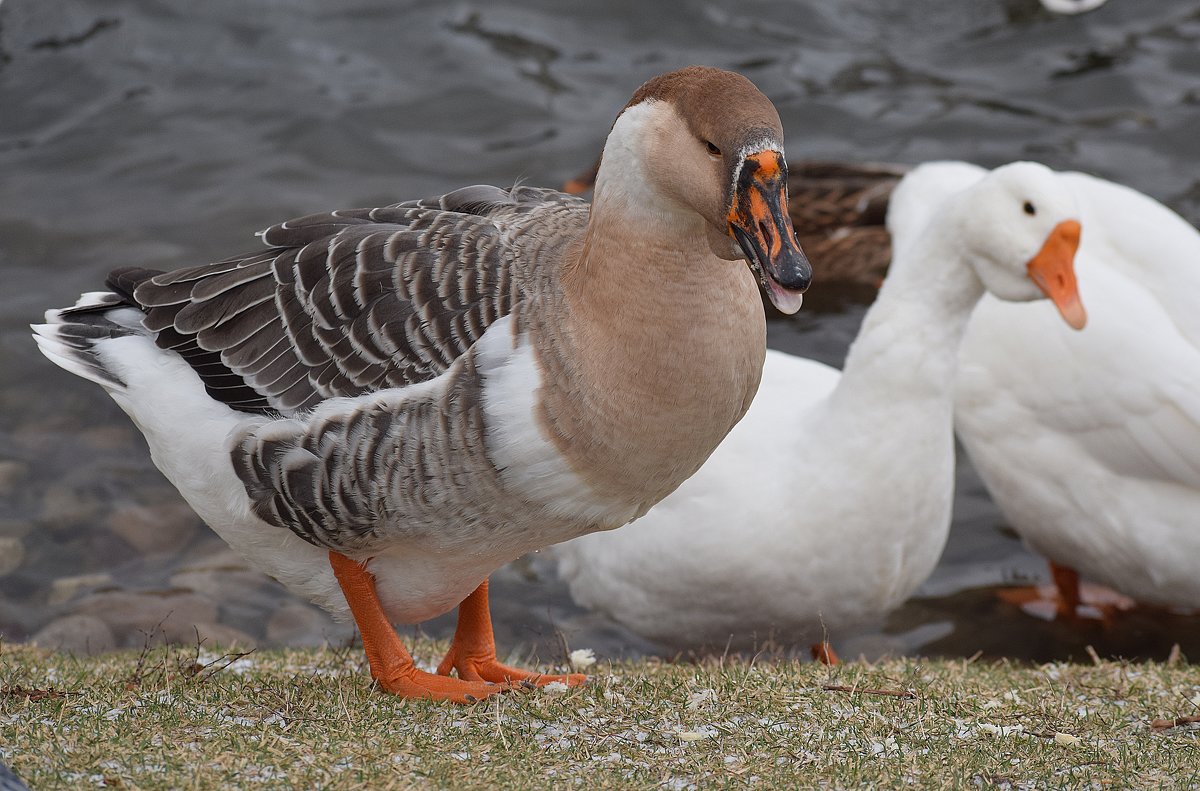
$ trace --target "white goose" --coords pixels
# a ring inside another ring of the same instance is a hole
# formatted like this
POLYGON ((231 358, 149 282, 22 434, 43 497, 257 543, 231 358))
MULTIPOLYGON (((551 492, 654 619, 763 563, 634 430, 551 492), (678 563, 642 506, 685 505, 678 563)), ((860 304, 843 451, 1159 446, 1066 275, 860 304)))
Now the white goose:
POLYGON ((427 201, 317 215, 268 228, 263 251, 181 271, 117 270, 106 285, 35 328, 42 351, 57 365, 102 385, 145 434, 155 463, 211 527, 259 568, 340 617, 353 616, 360 628, 373 676, 393 694, 468 702, 496 692, 513 680, 582 682, 582 676, 538 676, 497 662, 487 601, 487 576, 494 568, 536 548, 597 530, 613 529, 641 515, 694 472, 746 410, 758 385, 765 348, 765 323, 756 280, 785 312, 796 310, 811 273, 788 220, 782 128, 773 105, 746 79, 722 70, 694 67, 652 79, 635 93, 608 135, 593 205, 548 189, 470 187, 427 201), (460 605, 457 633, 437 675, 417 670, 390 623, 421 621, 460 605))
MULTIPOLYGON (((1144 602, 1200 608, 1200 312, 1195 309, 1200 288, 1200 232, 1166 207, 1132 189, 1077 172, 1060 175, 1076 197, 1085 228, 1077 260, 1080 292, 1090 314, 1086 333, 1064 333, 1044 306, 1003 304, 986 298, 975 312, 962 345, 955 420, 963 444, 1005 517, 1031 547, 1051 560, 1058 592, 1057 611, 1063 615, 1082 614, 1079 575, 1144 602)), ((985 176, 983 169, 957 163, 924 167, 925 194, 933 201, 985 176)))
MULTIPOLYGON (((1048 294, 1071 326, 1082 327, 1085 317, 1075 291, 1072 259, 1079 232, 1075 202, 1059 178, 1040 164, 1018 163, 1004 167, 945 203, 909 247, 897 253, 878 298, 867 315, 841 373, 820 363, 768 351, 760 391, 748 414, 697 473, 632 528, 584 537, 555 548, 559 571, 579 604, 602 611, 642 636, 676 647, 742 647, 772 635, 788 642, 819 640, 825 628, 836 633, 881 615, 903 601, 931 572, 943 548, 950 523, 954 464, 952 405, 957 349, 971 312, 986 290, 1007 300, 1031 300, 1048 294)), ((892 197, 893 212, 923 199, 909 192, 906 177, 892 197)))

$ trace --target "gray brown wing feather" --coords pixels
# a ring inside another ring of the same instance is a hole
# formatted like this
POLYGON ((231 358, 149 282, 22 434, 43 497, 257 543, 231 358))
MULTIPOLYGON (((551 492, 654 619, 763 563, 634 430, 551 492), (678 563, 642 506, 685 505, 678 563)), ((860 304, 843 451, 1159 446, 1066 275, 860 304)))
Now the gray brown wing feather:
POLYGON ((254 513, 268 523, 287 528, 314 545, 334 550, 370 552, 387 546, 391 531, 402 530, 407 534, 444 531, 449 524, 461 528, 503 520, 504 494, 485 450, 485 429, 472 351, 467 353, 448 372, 445 386, 414 396, 391 390, 349 402, 346 409, 317 411, 309 420, 280 419, 247 431, 233 445, 232 462, 248 493, 254 513))
MULTIPOLYGON (((440 376, 438 383, 417 390, 387 385, 368 395, 327 403, 310 413, 248 425, 232 444, 231 459, 257 516, 318 546, 344 551, 372 552, 387 546, 399 530, 408 535, 434 531, 443 542, 448 530, 502 524, 519 506, 505 494, 488 456, 474 344, 497 320, 516 310, 515 300, 544 288, 549 274, 529 261, 554 257, 586 223, 587 204, 548 190, 469 188, 436 200, 396 205, 331 234, 340 219, 312 218, 324 230, 307 232, 291 223, 266 239, 289 252, 288 266, 280 270, 276 251, 268 275, 280 283, 276 315, 284 333, 254 334, 223 351, 223 359, 265 390, 289 395, 286 386, 357 395, 341 381, 409 384, 440 376), (502 246, 505 226, 521 228, 522 215, 543 212, 526 230, 519 249, 502 246), (438 219, 465 211, 484 213, 450 223, 438 219), (340 240, 315 248, 313 239, 340 235, 340 240), (377 227, 383 220, 397 226, 403 218, 403 232, 377 227), (387 309, 366 310, 382 299, 387 309)), ((227 266, 211 288, 223 298, 254 280, 227 266)))
POLYGON ((435 198, 383 207, 313 215, 273 226, 260 234, 270 249, 216 263, 166 273, 118 271, 110 277, 146 314, 145 326, 155 333, 158 346, 178 351, 198 371, 211 396, 243 411, 288 414, 311 408, 328 398, 354 395, 426 381, 444 372, 472 346, 492 322, 511 312, 523 289, 514 267, 528 214, 569 205, 586 221, 586 204, 551 190, 474 186, 435 198))

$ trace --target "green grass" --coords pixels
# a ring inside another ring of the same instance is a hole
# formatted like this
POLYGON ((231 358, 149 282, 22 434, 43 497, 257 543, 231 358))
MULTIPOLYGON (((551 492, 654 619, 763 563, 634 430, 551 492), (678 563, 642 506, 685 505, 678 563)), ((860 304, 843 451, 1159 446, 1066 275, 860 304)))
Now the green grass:
MULTIPOLYGON (((0 756, 36 789, 108 787, 157 789, 263 788, 687 788, 896 787, 908 783, 931 788, 1194 788, 1200 786, 1200 730, 1189 724, 1167 728, 1154 720, 1200 715, 1200 669, 1184 663, 1023 666, 960 661, 899 660, 834 668, 790 661, 716 661, 700 665, 651 661, 593 666, 592 684, 567 691, 510 693, 469 708, 398 700, 374 691, 357 650, 341 649, 258 652, 240 658, 174 648, 77 659, 19 645, 0 649, 0 756)), ((432 663, 444 647, 427 641, 414 645, 417 659, 432 663)))

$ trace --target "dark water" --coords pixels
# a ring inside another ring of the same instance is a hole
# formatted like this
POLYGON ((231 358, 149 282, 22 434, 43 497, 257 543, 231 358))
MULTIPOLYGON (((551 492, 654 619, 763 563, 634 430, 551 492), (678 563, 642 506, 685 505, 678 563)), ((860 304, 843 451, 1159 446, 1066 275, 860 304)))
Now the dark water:
MULTIPOLYGON (((9 538, 0 570, 0 635, 26 639, 57 615, 78 611, 90 590, 202 591, 222 623, 256 638, 297 642, 345 634, 318 620, 291 631, 266 627, 286 593, 230 565, 218 542, 183 511, 122 413, 94 386, 58 370, 37 355, 25 326, 46 308, 66 305, 119 264, 171 269, 255 248, 253 232, 283 218, 335 207, 379 205, 476 182, 558 184, 592 161, 615 114, 641 80, 698 61, 747 73, 777 104, 787 130, 790 157, 913 162, 957 157, 990 165, 1026 157, 1119 180, 1164 201, 1195 222, 1200 212, 1200 2, 1119 0, 1082 17, 1053 18, 1032 0, 811 0, 725 3, 387 2, 112 0, 104 3, 9 0, 0 5, 0 457, 0 539, 9 538)), ((1162 655, 1175 639, 1200 656, 1194 621, 1163 615, 1140 616, 1116 627, 1078 629, 1032 621, 980 588, 1043 576, 1042 563, 1001 530, 999 517, 973 474, 962 470, 951 544, 922 597, 856 644, 864 649, 1045 658, 1080 654, 1088 642, 1112 653, 1162 655)), ((557 626, 571 641, 609 654, 650 648, 571 606, 561 586, 544 578, 535 559, 499 573, 494 594, 500 639, 550 652, 557 626)), ((772 346, 838 363, 857 329, 861 306, 834 313, 807 312, 769 327, 772 346)))

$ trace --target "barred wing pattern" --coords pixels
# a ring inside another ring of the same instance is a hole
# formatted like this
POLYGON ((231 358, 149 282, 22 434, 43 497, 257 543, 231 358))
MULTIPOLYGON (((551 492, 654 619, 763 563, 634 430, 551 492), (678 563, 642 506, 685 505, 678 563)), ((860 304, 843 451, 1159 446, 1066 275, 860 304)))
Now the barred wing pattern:
POLYGON ((262 254, 139 281, 133 290, 161 344, 180 352, 201 375, 210 393, 236 408, 269 416, 246 422, 230 446, 232 463, 258 517, 325 549, 371 552, 388 547, 398 534, 434 536, 442 544, 481 526, 514 523, 527 505, 505 491, 487 453, 476 345, 490 326, 502 335, 520 326, 523 302, 543 296, 556 274, 554 268, 534 264, 556 261, 563 246, 585 229, 590 208, 585 202, 548 189, 469 187, 436 199, 305 218, 268 229, 263 238, 274 247, 262 254))
POLYGON ((162 273, 139 270, 114 271, 108 284, 141 306, 159 347, 179 352, 199 374, 212 397, 246 412, 291 414, 313 408, 328 398, 350 396, 427 381, 447 370, 496 319, 508 314, 521 296, 510 238, 520 230, 522 216, 541 208, 575 203, 586 218, 586 203, 551 190, 473 186, 437 198, 385 207, 318 214, 276 225, 260 234, 271 249, 213 264, 162 273))
POLYGON ((357 400, 339 409, 319 409, 307 420, 281 419, 250 429, 234 442, 232 460, 257 516, 267 522, 288 529, 315 546, 344 551, 370 551, 388 546, 388 532, 401 529, 408 535, 436 533, 445 541, 447 530, 461 530, 505 516, 506 496, 486 453, 484 425, 473 351, 469 351, 452 366, 445 385, 415 392, 387 391, 357 400))

